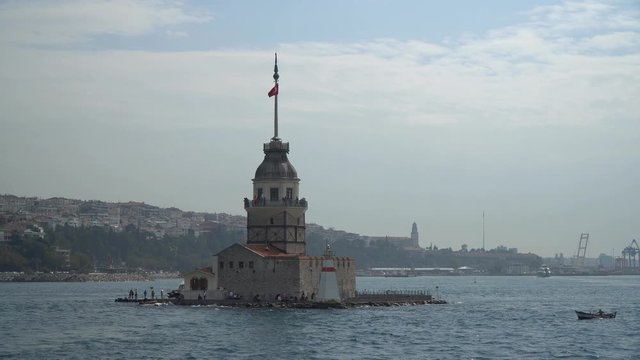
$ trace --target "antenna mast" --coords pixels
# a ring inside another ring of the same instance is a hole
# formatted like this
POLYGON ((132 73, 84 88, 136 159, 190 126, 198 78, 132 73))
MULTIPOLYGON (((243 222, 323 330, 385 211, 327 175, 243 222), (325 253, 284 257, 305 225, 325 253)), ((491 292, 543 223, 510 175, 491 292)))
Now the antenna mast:
POLYGON ((483 210, 482 219, 482 246, 483 252, 485 249, 485 213, 483 210))

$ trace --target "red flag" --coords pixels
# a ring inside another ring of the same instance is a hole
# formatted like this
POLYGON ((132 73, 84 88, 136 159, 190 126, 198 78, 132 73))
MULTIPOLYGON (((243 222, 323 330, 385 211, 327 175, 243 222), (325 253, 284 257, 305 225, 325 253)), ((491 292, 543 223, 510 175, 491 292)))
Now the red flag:
POLYGON ((279 84, 275 83, 277 84, 268 92, 268 96, 271 97, 275 95, 278 95, 279 88, 279 84))

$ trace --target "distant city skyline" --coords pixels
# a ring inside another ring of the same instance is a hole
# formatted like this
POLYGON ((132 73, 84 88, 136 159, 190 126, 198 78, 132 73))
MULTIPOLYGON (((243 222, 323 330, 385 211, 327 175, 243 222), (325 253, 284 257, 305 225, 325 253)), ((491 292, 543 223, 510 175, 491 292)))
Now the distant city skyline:
MULTIPOLYGON (((137 201, 111 202, 94 199, 87 200, 59 197, 45 198, 37 196, 18 196, 11 194, 0 194, 0 213, 13 220, 0 227, 0 234, 7 236, 15 232, 45 238, 44 225, 54 228, 60 226, 109 228, 117 233, 132 225, 142 231, 152 234, 158 239, 167 236, 171 237, 190 236, 200 237, 203 232, 207 232, 216 227, 217 221, 232 229, 247 228, 247 216, 222 213, 198 212, 187 209, 180 209, 173 207, 161 207, 154 204, 137 201), (37 232, 30 230, 31 225, 37 232)), ((354 235, 368 246, 377 241, 387 241, 411 252, 420 247, 426 250, 441 250, 450 248, 434 245, 420 246, 418 226, 413 222, 410 236, 391 236, 387 235, 377 236, 359 234, 341 229, 335 229, 314 223, 307 223, 307 231, 317 232, 320 227, 327 232, 324 236, 329 242, 354 241, 354 235)), ((515 254, 518 249, 506 244, 501 244, 491 248, 486 248, 486 252, 507 252, 515 254)), ((565 265, 571 265, 576 257, 559 253, 552 256, 542 257, 564 262, 565 265)), ((482 247, 474 248, 464 244, 459 248, 451 248, 455 252, 473 252, 483 251, 482 247)), ((589 258, 592 267, 597 266, 598 256, 589 258)), ((599 254, 600 257, 605 256, 613 261, 616 256, 608 254, 599 254)))
POLYGON ((640 155, 640 4, 635 1, 491 1, 433 2, 284 1, 273 4, 260 2, 184 1, 7 1, 0 3, 0 130, 0 193, 22 196, 60 197, 112 201, 141 201, 163 207, 244 215, 242 199, 251 195, 251 180, 262 159, 262 146, 273 134, 273 101, 266 96, 272 86, 273 52, 280 54, 279 136, 292 147, 289 156, 301 179, 300 194, 309 200, 308 222, 369 236, 409 236, 414 220, 418 225, 421 246, 482 248, 484 210, 486 249, 502 245, 545 256, 575 256, 581 232, 590 232, 588 257, 616 254, 640 235, 640 155))

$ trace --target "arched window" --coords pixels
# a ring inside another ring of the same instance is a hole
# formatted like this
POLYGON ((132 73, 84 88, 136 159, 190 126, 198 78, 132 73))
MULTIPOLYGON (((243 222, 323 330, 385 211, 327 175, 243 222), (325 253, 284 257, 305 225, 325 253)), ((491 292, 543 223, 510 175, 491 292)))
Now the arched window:
POLYGON ((208 281, 206 278, 202 277, 198 279, 199 289, 200 290, 207 290, 208 286, 208 281))

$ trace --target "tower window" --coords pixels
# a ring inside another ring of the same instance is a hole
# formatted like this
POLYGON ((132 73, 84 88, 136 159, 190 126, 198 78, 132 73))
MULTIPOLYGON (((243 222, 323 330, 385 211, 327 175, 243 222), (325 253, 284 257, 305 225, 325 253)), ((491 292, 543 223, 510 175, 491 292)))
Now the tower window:
POLYGON ((229 264, 229 268, 233 268, 234 266, 234 265, 233 261, 230 261, 229 264))
POLYGON ((293 197, 293 188, 286 188, 286 198, 288 199, 292 199, 293 197))
POLYGON ((219 268, 222 269, 224 268, 224 263, 225 262, 221 261, 219 263, 219 268))
POLYGON ((239 261, 239 265, 238 263, 239 268, 244 268, 244 262, 243 261, 239 261))
POLYGON ((279 188, 270 188, 270 201, 278 201, 279 199, 279 188))
POLYGON ((263 195, 263 190, 262 188, 258 188, 257 191, 257 198, 261 198, 263 195))
POLYGON ((272 216, 270 219, 270 224, 274 224, 274 219, 272 216))
POLYGON ((253 269, 254 267, 254 263, 253 261, 249 261, 248 265, 250 269, 253 269))

